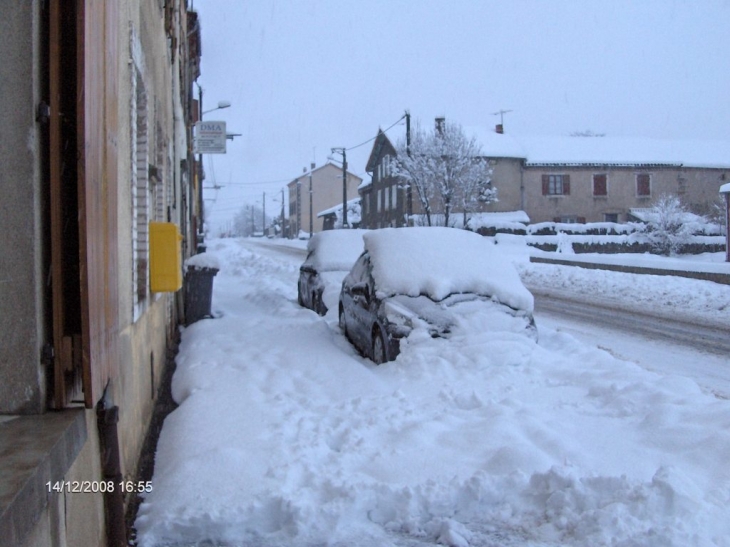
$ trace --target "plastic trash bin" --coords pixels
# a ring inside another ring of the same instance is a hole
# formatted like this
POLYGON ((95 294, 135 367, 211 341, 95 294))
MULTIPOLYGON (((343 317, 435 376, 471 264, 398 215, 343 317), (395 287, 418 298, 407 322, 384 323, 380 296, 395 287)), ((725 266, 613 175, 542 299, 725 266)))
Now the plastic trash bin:
POLYGON ((213 285, 213 278, 220 271, 216 268, 195 266, 188 266, 185 275, 185 324, 189 325, 203 318, 212 317, 211 309, 213 285))

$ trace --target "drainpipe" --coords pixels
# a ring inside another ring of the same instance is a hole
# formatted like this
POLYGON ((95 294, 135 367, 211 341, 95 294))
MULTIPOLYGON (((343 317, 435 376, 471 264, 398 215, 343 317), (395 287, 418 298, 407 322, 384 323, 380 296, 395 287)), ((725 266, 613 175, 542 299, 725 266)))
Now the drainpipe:
POLYGON ((525 211, 525 198, 524 175, 524 162, 520 162, 520 207, 522 211, 525 211))
POLYGON ((120 453, 117 426, 119 415, 119 406, 113 406, 109 408, 105 407, 104 398, 97 406, 97 418, 101 447, 101 459, 103 480, 113 482, 114 488, 112 492, 104 492, 104 499, 106 523, 107 543, 108 547, 124 547, 128 545, 126 534, 126 527, 124 505, 124 498, 121 486, 122 481, 120 453))

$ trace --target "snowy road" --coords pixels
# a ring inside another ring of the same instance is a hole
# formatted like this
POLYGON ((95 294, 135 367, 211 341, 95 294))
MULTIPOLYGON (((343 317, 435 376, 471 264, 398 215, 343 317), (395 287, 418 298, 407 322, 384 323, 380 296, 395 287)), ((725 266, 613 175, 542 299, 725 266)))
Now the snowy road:
POLYGON ((566 333, 587 344, 606 351, 618 359, 635 363, 650 371, 676 374, 691 378, 704 390, 726 399, 730 399, 730 365, 727 360, 730 353, 730 336, 719 330, 682 323, 668 323, 663 319, 657 319, 637 318, 633 314, 617 310, 609 312, 563 300, 558 300, 537 296, 535 314, 538 325, 566 333))
MULTIPOLYGON (((136 523, 140 547, 171 545, 268 546, 410 546, 444 544, 452 547, 563 546, 730 547, 730 469, 730 401, 712 395, 685 376, 646 366, 584 342, 545 315, 537 344, 523 336, 460 325, 449 340, 431 338, 426 332, 412 331, 396 361, 378 367, 358 355, 339 330, 335 316, 320 317, 296 304, 296 283, 301 255, 277 251, 261 241, 213 240, 208 251, 218 254, 222 268, 215 280, 213 306, 220 318, 200 321, 184 330, 171 391, 179 406, 165 421, 157 448, 153 488, 141 506, 136 523)), ((724 292, 714 292, 706 299, 726 310, 724 292)))

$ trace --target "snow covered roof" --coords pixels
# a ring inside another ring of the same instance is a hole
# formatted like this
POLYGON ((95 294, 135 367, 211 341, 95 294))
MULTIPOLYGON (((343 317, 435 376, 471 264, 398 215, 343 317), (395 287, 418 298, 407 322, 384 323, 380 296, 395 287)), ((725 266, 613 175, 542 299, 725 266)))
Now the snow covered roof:
POLYGON ((474 293, 492 297, 512 308, 533 311, 533 298, 530 292, 525 288, 511 262, 498 251, 492 242, 481 236, 464 230, 439 227, 415 227, 411 228, 391 228, 369 231, 364 234, 365 246, 371 257, 374 277, 378 291, 387 295, 403 294, 413 296, 426 295, 437 302, 454 293, 474 293))
MULTIPOLYGON (((319 212, 317 215, 318 218, 329 214, 336 214, 337 212, 342 210, 342 205, 341 203, 337 205, 319 212)), ((360 197, 348 200, 347 205, 348 205, 348 209, 354 205, 360 202, 360 197)))
POLYGON ((666 165, 690 167, 723 168, 730 168, 730 141, 705 141, 665 140, 645 138, 593 137, 534 137, 523 140, 525 148, 528 152, 526 164, 531 165, 547 165, 551 164, 570 165, 666 165))
POLYGON ((466 136, 475 135, 487 157, 520 158, 525 159, 527 165, 606 165, 623 166, 646 165, 663 165, 712 168, 730 168, 730 141, 710 141, 672 140, 632 137, 608 137, 518 136, 507 134, 501 134, 483 128, 465 127, 466 136))
POLYGON ((308 241, 307 248, 309 254, 304 264, 312 267, 319 272, 336 271, 349 271, 356 260, 363 251, 363 235, 367 230, 353 229, 346 229, 342 230, 330 230, 317 233, 308 241))
POLYGON ((730 193, 730 183, 726 183, 720 187, 720 193, 730 193))
MULTIPOLYGON (((643 222, 651 222, 657 220, 658 214, 653 208, 631 208, 629 211, 630 215, 643 222)), ((682 212, 682 223, 706 223, 706 220, 700 216, 690 212, 682 212)))

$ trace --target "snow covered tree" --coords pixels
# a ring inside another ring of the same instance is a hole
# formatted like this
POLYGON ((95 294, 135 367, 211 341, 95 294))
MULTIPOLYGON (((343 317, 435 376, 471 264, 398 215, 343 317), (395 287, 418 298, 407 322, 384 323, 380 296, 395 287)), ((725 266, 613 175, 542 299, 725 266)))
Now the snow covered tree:
POLYGON ((650 209, 647 216, 647 223, 646 234, 654 251, 664 255, 676 255, 682 246, 688 243, 694 231, 693 223, 688 221, 689 212, 683 207, 678 197, 671 195, 662 195, 650 209))
POLYGON ((459 124, 443 122, 431 133, 422 130, 418 125, 412 133, 410 149, 407 149, 405 140, 399 141, 396 146, 395 172, 408 185, 413 188, 426 217, 428 226, 432 225, 436 214, 443 215, 444 225, 450 225, 452 213, 460 208, 464 216, 464 227, 468 225, 469 215, 481 204, 497 201, 496 189, 491 186, 491 167, 475 137, 468 138, 459 124))

